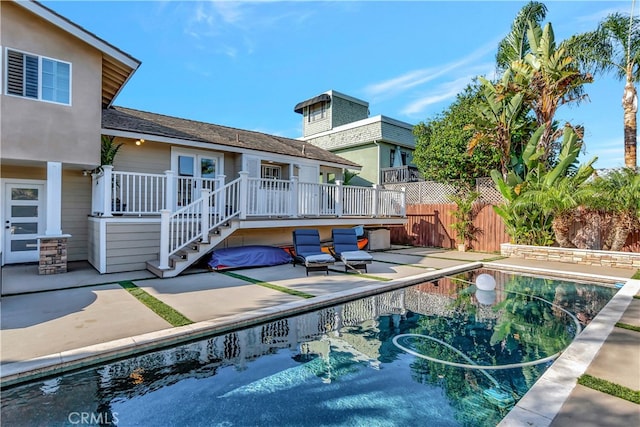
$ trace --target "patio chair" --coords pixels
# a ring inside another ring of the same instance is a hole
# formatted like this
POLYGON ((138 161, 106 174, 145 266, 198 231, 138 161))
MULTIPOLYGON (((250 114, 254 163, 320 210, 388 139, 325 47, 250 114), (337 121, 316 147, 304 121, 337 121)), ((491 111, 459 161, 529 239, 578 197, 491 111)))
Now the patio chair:
POLYGON ((295 254, 293 258, 293 267, 297 264, 305 265, 307 277, 310 271, 325 271, 328 276, 328 266, 335 263, 334 257, 328 253, 322 252, 318 230, 314 229, 297 229, 292 232, 294 249, 295 254))
POLYGON ((367 273, 367 264, 371 264, 373 257, 365 251, 359 249, 356 234, 356 230, 352 228, 346 229, 333 229, 332 232, 334 257, 345 264, 345 273, 350 268, 354 270, 359 270, 363 269, 367 273))

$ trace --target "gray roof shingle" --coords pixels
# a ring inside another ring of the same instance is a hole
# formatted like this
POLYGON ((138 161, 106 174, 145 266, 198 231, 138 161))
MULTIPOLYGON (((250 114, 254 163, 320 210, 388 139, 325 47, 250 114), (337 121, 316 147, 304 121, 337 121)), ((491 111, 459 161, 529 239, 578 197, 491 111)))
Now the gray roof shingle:
POLYGON ((122 107, 111 107, 102 111, 102 128, 107 129, 140 133, 152 135, 220 145, 309 159, 342 165, 347 168, 359 168, 360 165, 304 141, 218 125, 174 117, 122 107))

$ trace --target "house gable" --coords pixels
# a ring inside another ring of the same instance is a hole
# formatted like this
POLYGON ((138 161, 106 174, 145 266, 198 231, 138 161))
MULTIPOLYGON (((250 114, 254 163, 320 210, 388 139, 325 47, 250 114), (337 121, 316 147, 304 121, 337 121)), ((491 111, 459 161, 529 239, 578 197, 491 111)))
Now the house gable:
POLYGON ((2 156, 4 162, 30 162, 57 161, 80 168, 89 168, 99 163, 100 153, 99 143, 101 124, 101 101, 108 104, 140 63, 36 2, 2 1, 0 5, 0 30, 2 67, 1 104, 0 109, 2 124, 0 132, 3 147, 2 156), (46 92, 44 73, 57 70, 59 65, 67 78, 66 93, 50 95, 46 92), (28 73, 30 87, 21 92, 17 84, 28 73), (120 73, 118 77, 108 77, 115 74, 114 68, 118 68, 120 73), (7 78, 11 71, 12 79, 7 78))

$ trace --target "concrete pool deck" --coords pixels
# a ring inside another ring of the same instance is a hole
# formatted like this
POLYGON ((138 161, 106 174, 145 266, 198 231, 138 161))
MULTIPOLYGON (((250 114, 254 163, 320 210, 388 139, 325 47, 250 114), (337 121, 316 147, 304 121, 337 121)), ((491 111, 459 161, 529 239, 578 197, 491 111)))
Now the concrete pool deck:
POLYGON ((583 425, 640 425, 640 406, 576 384, 576 378, 584 372, 638 390, 640 386, 640 333, 612 327, 618 321, 640 327, 640 300, 631 298, 640 289, 640 281, 628 280, 636 271, 625 269, 591 267, 562 263, 531 261, 513 258, 493 261, 495 254, 447 251, 430 248, 399 248, 375 253, 367 275, 344 274, 342 265, 337 264, 329 275, 311 273, 307 278, 304 268, 288 265, 235 271, 243 277, 317 296, 307 300, 236 277, 200 270, 172 279, 156 279, 146 272, 100 275, 84 263, 72 264, 69 273, 56 276, 37 276, 37 266, 6 266, 2 272, 0 375, 2 381, 29 370, 80 359, 85 356, 117 349, 125 353, 138 345, 180 334, 202 334, 229 321, 248 322, 253 315, 267 315, 361 291, 373 292, 386 286, 419 279, 440 271, 454 269, 474 261, 504 269, 528 269, 573 277, 585 277, 627 284, 579 337, 587 347, 569 348, 551 368, 568 364, 566 375, 543 377, 507 416, 501 425, 565 426, 579 422, 583 425), (127 279, 196 323, 184 327, 174 328, 139 302, 117 283, 127 279), (53 279, 56 286, 68 289, 49 291, 53 279))

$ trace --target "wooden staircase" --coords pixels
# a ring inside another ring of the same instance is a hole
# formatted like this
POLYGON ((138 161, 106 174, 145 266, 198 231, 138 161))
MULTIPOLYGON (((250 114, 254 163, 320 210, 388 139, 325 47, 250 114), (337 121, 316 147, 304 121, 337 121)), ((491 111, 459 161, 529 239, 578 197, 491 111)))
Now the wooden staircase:
POLYGON ((160 278, 166 278, 175 277, 213 250, 219 244, 239 228, 239 221, 235 219, 227 222, 211 230, 209 234, 209 243, 204 243, 199 239, 195 240, 174 254, 170 256, 169 261, 170 269, 159 269, 160 260, 156 260, 147 262, 147 269, 160 278))

